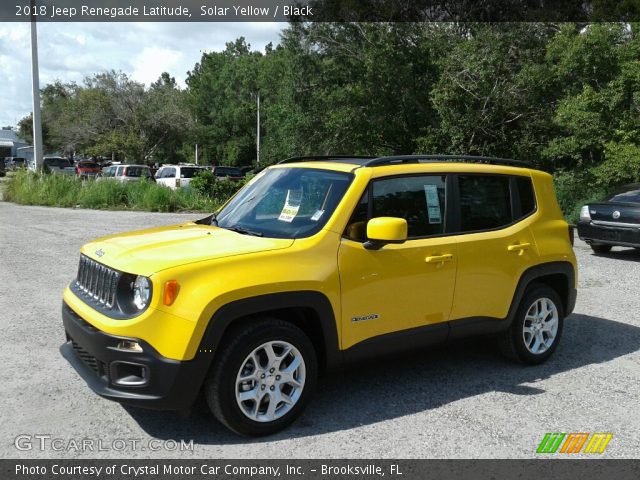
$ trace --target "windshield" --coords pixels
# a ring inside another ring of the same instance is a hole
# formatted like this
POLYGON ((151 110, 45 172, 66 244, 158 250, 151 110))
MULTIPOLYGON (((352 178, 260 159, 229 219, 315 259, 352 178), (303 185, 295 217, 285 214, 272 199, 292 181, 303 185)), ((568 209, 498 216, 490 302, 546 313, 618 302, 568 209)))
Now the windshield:
POLYGON ((223 228, 235 229, 243 233, 279 238, 303 238, 314 234, 322 228, 342 198, 352 179, 352 175, 347 173, 305 168, 277 168, 264 170, 254 181, 243 188, 217 215, 217 225, 223 228))
POLYGON ((619 193, 611 197, 608 201, 615 202, 638 203, 640 203, 640 188, 635 190, 631 190, 626 192, 619 193))

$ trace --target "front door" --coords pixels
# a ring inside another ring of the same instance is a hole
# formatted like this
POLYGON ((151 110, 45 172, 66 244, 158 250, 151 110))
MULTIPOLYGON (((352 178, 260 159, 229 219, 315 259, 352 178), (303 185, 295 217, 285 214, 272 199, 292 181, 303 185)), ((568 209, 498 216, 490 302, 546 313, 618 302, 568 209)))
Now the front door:
POLYGON ((439 175, 414 175, 379 179, 372 182, 353 214, 339 248, 338 260, 341 283, 342 309, 342 348, 347 349, 365 340, 389 333, 395 333, 414 328, 439 324, 448 321, 451 309, 456 276, 457 252, 455 237, 445 236, 445 219, 446 177, 439 175), (381 216, 406 218, 408 225, 408 240, 402 244, 388 244, 377 251, 364 248, 366 237, 366 221, 381 216))

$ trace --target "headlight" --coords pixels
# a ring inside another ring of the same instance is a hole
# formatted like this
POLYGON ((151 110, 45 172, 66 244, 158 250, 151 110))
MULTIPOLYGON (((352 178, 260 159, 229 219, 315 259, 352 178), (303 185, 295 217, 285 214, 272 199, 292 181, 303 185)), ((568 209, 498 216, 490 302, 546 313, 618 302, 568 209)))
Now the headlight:
POLYGON ((138 310, 142 310, 146 308, 149 302, 150 298, 151 285, 148 278, 141 276, 137 276, 135 281, 133 285, 133 302, 138 310))
POLYGON ((590 222, 591 218, 588 205, 586 205, 581 208, 580 215, 580 221, 586 222, 590 222))

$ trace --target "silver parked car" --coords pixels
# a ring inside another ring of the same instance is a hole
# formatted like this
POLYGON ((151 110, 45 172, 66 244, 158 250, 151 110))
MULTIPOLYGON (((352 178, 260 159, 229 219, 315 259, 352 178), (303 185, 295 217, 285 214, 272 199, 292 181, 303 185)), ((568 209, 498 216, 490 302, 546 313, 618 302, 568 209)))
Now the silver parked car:
POLYGON ((137 181, 144 179, 155 181, 149 167, 145 165, 111 165, 103 169, 98 179, 110 179, 122 182, 137 181))

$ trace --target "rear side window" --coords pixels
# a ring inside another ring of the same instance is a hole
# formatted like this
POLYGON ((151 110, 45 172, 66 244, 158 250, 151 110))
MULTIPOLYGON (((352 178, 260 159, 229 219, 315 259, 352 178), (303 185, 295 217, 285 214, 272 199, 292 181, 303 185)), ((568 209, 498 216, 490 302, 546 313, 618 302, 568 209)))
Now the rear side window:
POLYGON ((146 169, 142 167, 128 167, 126 173, 127 176, 132 177, 140 177, 145 175, 146 171, 146 169))
POLYGON ((516 183, 518 188, 520 201, 520 211, 521 217, 524 217, 535 211, 536 207, 535 197, 532 182, 530 178, 526 177, 516 177, 516 183))
POLYGON ((198 174, 204 171, 206 169, 201 168, 183 167, 181 167, 180 172, 180 177, 183 178, 192 178, 198 174))
POLYGON ((462 232, 496 229, 512 223, 512 215, 510 189, 510 180, 508 176, 462 175, 458 176, 460 197, 460 224, 462 232))

